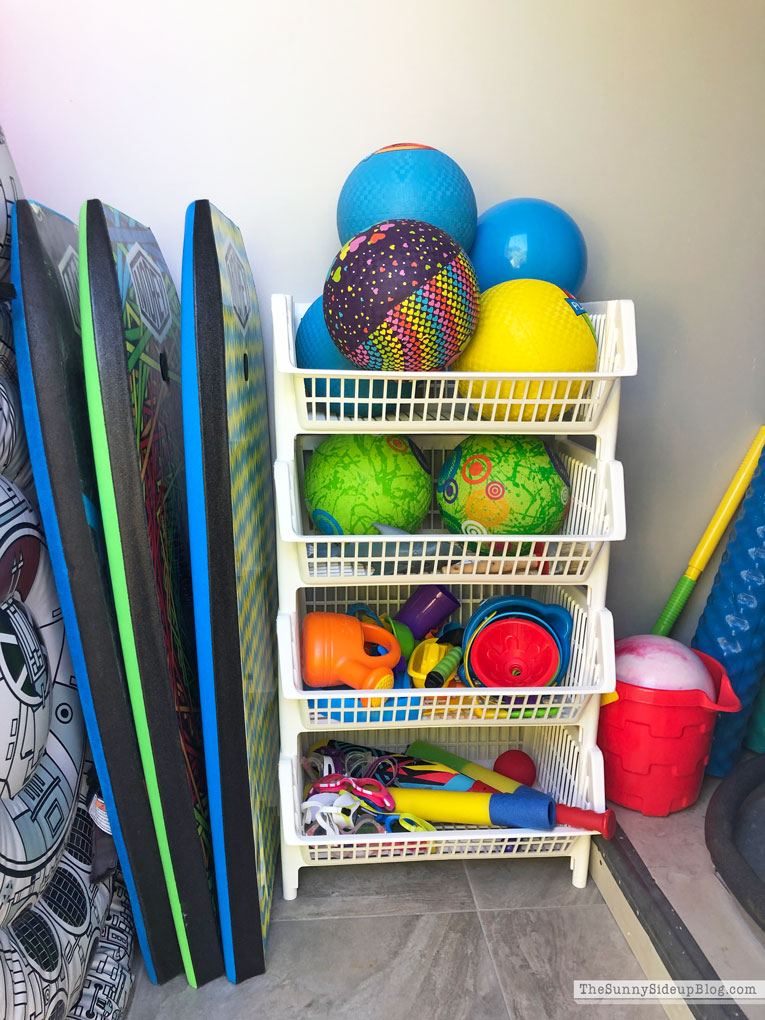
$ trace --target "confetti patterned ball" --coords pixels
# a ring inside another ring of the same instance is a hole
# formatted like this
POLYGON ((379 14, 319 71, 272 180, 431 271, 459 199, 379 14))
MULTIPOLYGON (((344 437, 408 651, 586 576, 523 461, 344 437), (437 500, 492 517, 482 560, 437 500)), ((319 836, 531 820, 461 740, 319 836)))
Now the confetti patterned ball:
POLYGON ((344 183, 337 205, 337 226, 341 245, 374 223, 393 218, 414 219, 431 223, 450 234, 467 253, 473 243, 477 224, 477 207, 473 189, 466 175, 456 162, 444 153, 431 147, 413 143, 399 143, 379 149, 357 164, 344 183))
MULTIPOLYGON (((598 350, 595 332, 591 321, 581 304, 556 285, 541 280, 525 279, 500 283, 481 294, 479 324, 469 345, 453 367, 460 372, 548 373, 592 372, 597 365, 598 350)), ((483 417, 498 420, 553 420, 572 407, 584 391, 587 382, 563 381, 470 382, 462 380, 459 385, 460 396, 480 397, 485 403, 473 405, 483 417), (496 401, 510 402, 511 406, 499 414, 496 401), (550 400, 558 398, 563 402, 550 405, 550 400)))
POLYGON ((403 436, 369 435, 341 435, 326 437, 311 456, 306 468, 304 482, 305 500, 315 526, 322 534, 377 534, 379 523, 414 533, 419 529, 431 504, 432 482, 424 457, 417 447, 403 436))
POLYGON ((570 498, 570 482, 566 470, 551 444, 533 437, 517 436, 481 436, 465 439, 447 457, 437 482, 437 502, 444 523, 449 532, 469 534, 560 534, 570 498))
POLYGON ((444 369, 454 361, 473 335, 478 319, 479 293, 471 262, 454 239, 445 232, 423 221, 400 219, 378 223, 354 237, 344 245, 331 266, 324 286, 323 305, 327 329, 341 353, 361 368, 388 371, 430 371, 444 369))

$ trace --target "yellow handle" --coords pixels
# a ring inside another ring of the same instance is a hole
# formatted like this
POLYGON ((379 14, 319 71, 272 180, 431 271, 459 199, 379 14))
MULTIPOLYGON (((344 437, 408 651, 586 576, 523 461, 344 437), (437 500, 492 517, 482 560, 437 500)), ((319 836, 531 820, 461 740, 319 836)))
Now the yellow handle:
POLYGON ((710 558, 741 500, 752 478, 765 442, 765 425, 759 430, 716 510, 705 532, 692 555, 685 573, 692 580, 697 580, 710 558))
POLYGON ((490 795, 482 792, 400 788, 388 788, 395 801, 397 812, 421 817, 431 822, 435 822, 487 826, 492 824, 489 812, 490 795))

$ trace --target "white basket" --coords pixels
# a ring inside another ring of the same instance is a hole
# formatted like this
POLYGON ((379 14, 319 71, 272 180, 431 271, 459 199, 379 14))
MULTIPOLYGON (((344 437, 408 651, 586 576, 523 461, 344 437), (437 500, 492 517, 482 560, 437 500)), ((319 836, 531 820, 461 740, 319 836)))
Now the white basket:
MULTIPOLYGON (((274 467, 277 514, 280 536, 284 543, 294 543, 300 577, 307 583, 343 584, 354 578, 426 580, 447 578, 481 581, 488 575, 498 575, 508 582, 543 583, 560 579, 572 584, 585 581, 604 542, 624 539, 626 529, 622 465, 617 461, 603 460, 579 444, 558 438, 556 447, 571 479, 571 499, 561 535, 456 535, 445 532, 436 503, 435 484, 430 512, 418 536, 325 536, 316 532, 301 493, 306 462, 323 437, 315 435, 296 438, 295 460, 277 460, 274 467)), ((416 442, 427 459, 432 477, 436 479, 447 455, 464 436, 420 436, 416 442)))
POLYGON ((292 389, 298 431, 349 432, 385 432, 394 423, 402 423, 408 432, 453 431, 494 432, 501 424, 501 432, 549 432, 562 425, 568 433, 593 432, 617 379, 636 374, 637 362, 634 305, 629 299, 584 304, 597 336, 598 357, 594 372, 583 373, 460 373, 452 371, 423 373, 343 371, 320 371, 296 367, 295 334, 299 319, 290 296, 275 294, 272 300, 275 369, 292 389), (498 381, 512 384, 512 399, 499 397, 498 381), (468 396, 459 394, 460 381, 470 386, 468 396))
POLYGON ((283 698, 297 708, 300 729, 324 730, 333 725, 352 726, 361 730, 396 725, 440 727, 466 724, 504 726, 509 723, 553 725, 578 722, 590 698, 615 689, 612 617, 608 610, 589 606, 586 592, 574 586, 515 586, 460 584, 448 586, 462 606, 450 619, 464 625, 483 600, 501 594, 530 596, 546 604, 560 604, 572 614, 571 659, 563 681, 554 687, 499 689, 445 689, 437 692, 417 688, 387 692, 384 698, 371 699, 368 692, 303 689, 299 633, 306 611, 345 612, 352 603, 364 603, 379 614, 396 611, 415 589, 417 585, 394 585, 305 588, 297 592, 297 605, 287 610, 283 604, 277 622, 280 679, 283 698))
MULTIPOLYGON (((306 780, 296 755, 283 755, 280 762, 283 837, 289 853, 299 852, 298 866, 420 859, 550 856, 572 855, 582 835, 589 837, 591 831, 558 825, 551 832, 529 829, 456 826, 438 828, 436 832, 304 836, 301 807, 306 780)), ((437 745, 489 768, 500 753, 511 748, 523 750, 533 758, 537 771, 536 788, 550 794, 557 803, 604 812, 603 757, 598 747, 582 748, 577 727, 504 727, 498 728, 451 727, 438 735, 437 745)), ((402 751, 415 739, 433 740, 429 729, 402 732, 392 729, 378 731, 368 745, 393 752, 402 751)), ((301 735, 298 753, 304 755, 320 740, 315 733, 301 735)), ((324 735, 364 744, 357 731, 331 732, 324 735)))

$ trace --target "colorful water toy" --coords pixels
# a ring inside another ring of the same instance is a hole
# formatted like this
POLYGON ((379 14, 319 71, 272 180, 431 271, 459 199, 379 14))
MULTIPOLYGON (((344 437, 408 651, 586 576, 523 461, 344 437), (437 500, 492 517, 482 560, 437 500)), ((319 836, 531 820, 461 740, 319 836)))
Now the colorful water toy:
POLYGON ((360 690, 393 688, 393 670, 401 656, 401 649, 395 638, 383 628, 369 623, 363 623, 356 618, 347 614, 323 612, 312 612, 305 615, 302 627, 301 646, 304 682, 308 687, 323 688, 344 685, 360 690), (368 643, 382 650, 382 654, 371 655, 364 649, 368 643))

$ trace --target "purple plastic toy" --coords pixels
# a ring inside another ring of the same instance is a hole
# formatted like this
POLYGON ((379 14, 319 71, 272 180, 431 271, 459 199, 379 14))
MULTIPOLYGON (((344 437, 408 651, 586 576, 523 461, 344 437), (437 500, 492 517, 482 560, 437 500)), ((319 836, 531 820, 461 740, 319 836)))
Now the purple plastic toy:
POLYGON ((444 586, 431 584, 421 586, 414 592, 396 614, 394 619, 408 626, 416 642, 422 640, 429 631, 436 629, 460 606, 459 600, 444 586))

